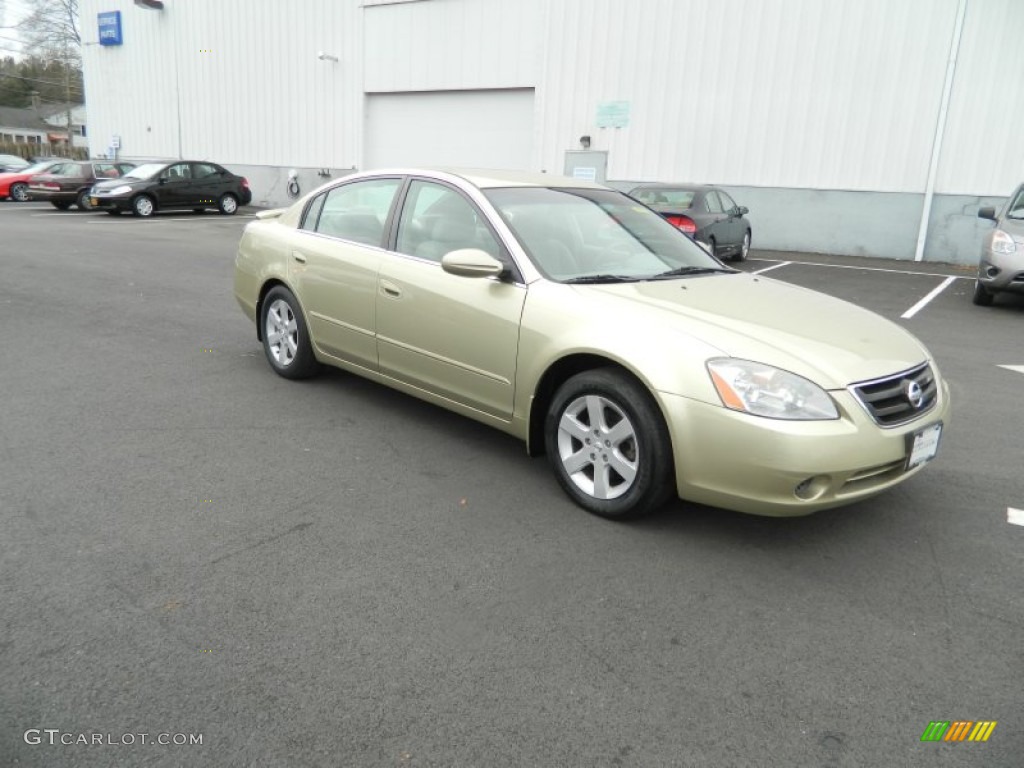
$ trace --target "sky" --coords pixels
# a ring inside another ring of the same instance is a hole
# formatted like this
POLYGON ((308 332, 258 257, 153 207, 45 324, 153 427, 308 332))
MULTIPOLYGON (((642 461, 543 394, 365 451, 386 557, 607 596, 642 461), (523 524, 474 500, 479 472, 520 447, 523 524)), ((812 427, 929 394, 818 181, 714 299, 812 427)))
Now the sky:
MULTIPOLYGON (((2 9, 2 18, 0 18, 0 26, 9 27, 17 23, 28 11, 23 0, 0 0, 0 9, 2 9)), ((17 30, 11 29, 0 29, 0 55, 14 55, 15 51, 11 50, 20 47, 13 40, 19 37, 17 30)))

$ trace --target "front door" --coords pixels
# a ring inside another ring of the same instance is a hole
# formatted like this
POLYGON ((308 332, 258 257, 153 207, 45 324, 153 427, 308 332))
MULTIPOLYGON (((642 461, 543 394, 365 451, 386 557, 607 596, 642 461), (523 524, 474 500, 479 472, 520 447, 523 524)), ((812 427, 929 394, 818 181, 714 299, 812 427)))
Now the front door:
POLYGON ((507 258, 484 216, 460 191, 442 184, 420 180, 411 181, 399 221, 395 250, 381 261, 377 299, 378 349, 381 373, 498 418, 511 419, 520 323, 526 287, 493 278, 466 278, 444 272, 439 261, 447 253, 462 248, 481 248, 502 261, 507 258))
POLYGON ((186 206, 191 204, 191 167, 189 163, 181 162, 170 166, 161 173, 159 182, 156 192, 158 207, 169 208, 186 206))

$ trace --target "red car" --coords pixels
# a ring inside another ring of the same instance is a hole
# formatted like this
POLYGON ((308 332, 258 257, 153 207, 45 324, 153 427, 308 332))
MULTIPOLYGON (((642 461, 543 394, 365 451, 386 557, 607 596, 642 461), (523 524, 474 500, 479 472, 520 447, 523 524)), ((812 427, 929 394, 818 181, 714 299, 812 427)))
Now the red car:
POLYGON ((18 202, 24 202, 29 200, 28 189, 28 181, 31 176, 44 173, 63 160, 48 160, 31 165, 21 170, 0 173, 0 200, 9 199, 18 202))

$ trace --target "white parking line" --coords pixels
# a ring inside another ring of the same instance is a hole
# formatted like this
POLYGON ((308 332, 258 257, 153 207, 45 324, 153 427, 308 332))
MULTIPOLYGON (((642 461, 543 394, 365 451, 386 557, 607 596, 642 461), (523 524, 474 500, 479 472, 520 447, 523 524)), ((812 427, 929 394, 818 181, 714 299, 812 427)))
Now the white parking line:
POLYGON ((1024 510, 1016 509, 1008 506, 1007 511, 1007 522, 1014 525, 1024 526, 1024 510))
POLYGON ((958 278, 954 276, 949 276, 938 286, 930 292, 904 313, 900 317, 904 319, 908 319, 914 316, 945 289, 958 278))
MULTIPOLYGON (((903 270, 853 265, 831 264, 825 263, 798 261, 786 262, 801 266, 811 266, 879 272, 920 276, 945 277, 950 277, 947 274, 908 270, 903 270)), ((968 276, 952 276, 956 279, 968 279, 972 280, 976 277, 973 274, 968 276)), ((748 261, 771 261, 766 259, 751 259, 748 261)))
POLYGON ((794 262, 788 261, 784 261, 768 267, 753 271, 751 274, 762 274, 762 273, 792 264, 794 262))
POLYGON ((1024 373, 1024 365, 1009 365, 999 364, 996 366, 1008 370, 1020 373, 1024 373))

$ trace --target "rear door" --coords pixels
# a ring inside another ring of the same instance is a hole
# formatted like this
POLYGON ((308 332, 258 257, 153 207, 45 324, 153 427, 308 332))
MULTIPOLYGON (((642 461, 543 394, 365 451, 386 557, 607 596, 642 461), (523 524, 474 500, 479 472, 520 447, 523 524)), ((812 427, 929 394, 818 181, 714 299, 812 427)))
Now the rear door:
POLYGON ((227 191, 227 187, 220 172, 220 168, 210 163, 192 163, 192 179, 189 187, 193 205, 197 207, 216 205, 220 195, 227 191))
POLYGON ((384 234, 402 178, 395 177, 357 181, 334 187, 315 197, 307 208, 290 257, 290 277, 309 324, 312 339, 320 351, 342 361, 374 371, 378 370, 375 311, 378 271, 383 255, 384 234))

